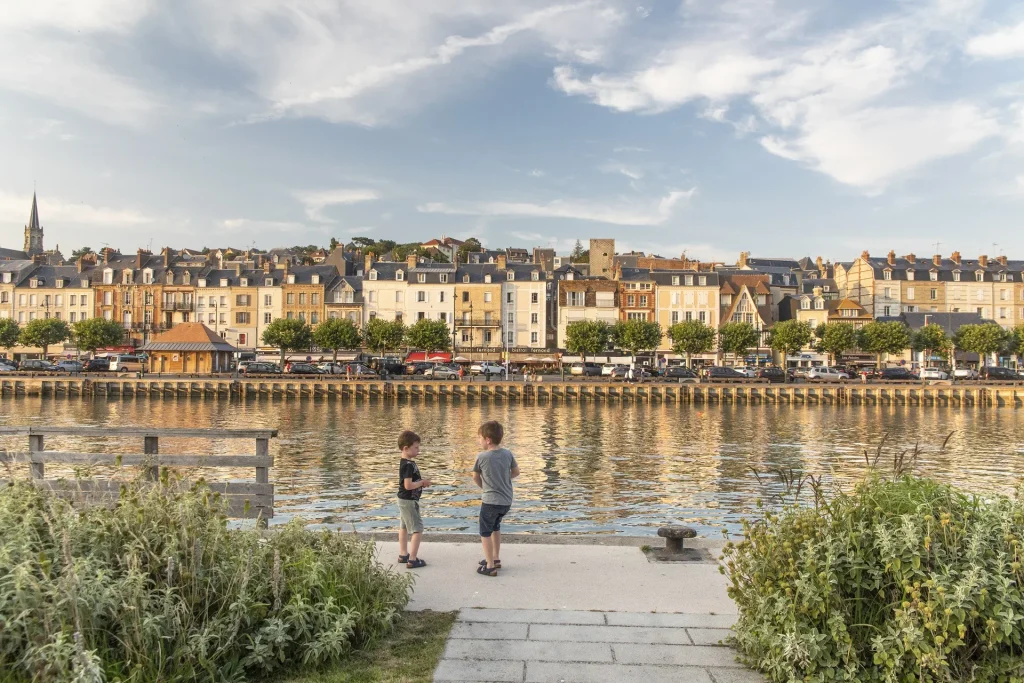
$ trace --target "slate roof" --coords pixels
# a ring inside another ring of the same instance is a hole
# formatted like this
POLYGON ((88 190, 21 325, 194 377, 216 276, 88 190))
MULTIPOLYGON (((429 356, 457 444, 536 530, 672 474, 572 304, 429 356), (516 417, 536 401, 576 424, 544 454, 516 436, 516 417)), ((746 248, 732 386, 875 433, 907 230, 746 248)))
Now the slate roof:
POLYGON ((690 270, 668 270, 658 271, 650 271, 650 278, 660 286, 686 286, 686 276, 693 276, 693 282, 692 286, 699 286, 699 277, 706 277, 705 286, 720 287, 720 283, 719 274, 715 272, 701 272, 690 270), (679 277, 679 285, 673 285, 673 277, 679 277))
POLYGON ((7 260, 25 260, 29 258, 26 252, 19 250, 0 248, 0 259, 7 260))
POLYGON ((820 279, 822 278, 804 278, 800 284, 800 294, 813 294, 814 288, 819 287, 828 292, 837 292, 838 288, 834 279, 830 278, 820 279))
POLYGON ((976 312, 915 312, 911 313, 904 313, 898 318, 915 332, 925 326, 925 319, 930 324, 936 324, 941 326, 950 337, 963 325, 973 324, 994 323, 995 321, 984 318, 976 312))
POLYGON ((177 324, 169 330, 157 336, 148 344, 141 348, 145 351, 219 351, 232 352, 237 349, 203 324, 198 322, 190 322, 177 324))
POLYGON ((87 273, 79 273, 76 266, 54 266, 42 265, 32 270, 23 272, 21 282, 27 282, 32 279, 39 280, 39 287, 54 287, 57 280, 63 280, 65 286, 69 288, 81 288, 81 279, 88 279, 87 273))
POLYGON ((905 257, 894 257, 892 264, 887 257, 870 257, 866 260, 872 268, 876 279, 880 280, 884 279, 884 271, 890 270, 890 280, 908 280, 907 270, 914 270, 914 280, 931 281, 931 273, 936 272, 937 281, 950 282, 954 281, 954 271, 961 271, 961 281, 978 281, 976 273, 980 270, 983 274, 981 282, 997 281, 996 274, 1005 273, 1008 281, 1024 280, 1024 261, 1016 260, 1008 260, 1005 266, 995 258, 989 258, 986 266, 982 266, 979 259, 963 259, 958 263, 948 258, 941 258, 937 265, 931 258, 916 258, 912 261, 905 257))
POLYGON ((486 275, 490 275, 492 283, 508 282, 508 272, 514 272, 513 281, 532 281, 533 273, 536 272, 540 282, 546 280, 546 274, 539 264, 508 263, 505 269, 499 269, 497 264, 485 263, 460 264, 455 275, 455 283, 466 283, 466 276, 469 276, 468 283, 484 283, 486 275))

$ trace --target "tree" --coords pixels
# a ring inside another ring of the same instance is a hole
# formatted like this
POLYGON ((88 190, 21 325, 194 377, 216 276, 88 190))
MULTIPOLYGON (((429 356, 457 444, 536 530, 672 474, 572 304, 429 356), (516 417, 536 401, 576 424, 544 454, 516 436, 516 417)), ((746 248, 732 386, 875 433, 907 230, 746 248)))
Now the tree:
POLYGON ((457 252, 457 260, 461 263, 466 263, 468 259, 468 254, 482 251, 483 249, 482 245, 478 239, 471 237, 465 241, 463 245, 460 246, 457 252))
POLYGON ((265 329, 262 335, 262 340, 265 345, 279 347, 281 355, 281 365, 283 369, 287 350, 293 350, 308 349, 312 343, 312 330, 304 320, 283 318, 279 318, 272 321, 265 329))
POLYGON ((352 237, 351 243, 360 248, 364 248, 372 246, 375 243, 373 239, 365 237, 352 237))
MULTIPOLYGON (((784 369, 787 365, 786 360, 788 356, 797 353, 811 342, 812 336, 811 328, 809 323, 796 320, 787 320, 775 324, 770 331, 769 344, 773 350, 778 351, 782 356, 784 369)), ((786 373, 784 381, 788 382, 788 373, 786 373)))
POLYGON ((714 348, 717 334, 715 329, 708 326, 699 320, 690 320, 670 326, 667 334, 672 343, 673 351, 677 354, 685 354, 686 360, 686 367, 691 367, 691 355, 707 353, 714 348))
POLYGON ((578 238, 575 243, 574 247, 570 255, 570 262, 576 262, 583 255, 584 251, 581 241, 578 238))
POLYGON ((944 357, 948 356, 952 344, 943 327, 936 324, 927 324, 912 335, 911 347, 914 351, 923 353, 922 367, 927 367, 930 359, 936 353, 944 357))
POLYGON ((585 359, 585 355, 595 355, 607 349, 611 335, 611 327, 604 321, 580 320, 569 323, 566 328, 566 349, 569 353, 581 355, 585 359))
POLYGON ((0 347, 9 349, 18 344, 21 332, 20 326, 15 320, 8 318, 2 318, 0 321, 0 347))
POLYGON ((340 246, 340 242, 335 237, 331 237, 329 245, 329 250, 333 252, 337 248, 340 246))
POLYGON ((404 340, 406 330, 402 320, 387 321, 380 318, 374 318, 367 322, 363 329, 363 340, 366 347, 381 353, 398 348, 404 340))
POLYGON ((1021 359, 1024 355, 1024 324, 1017 326, 1011 331, 1009 341, 1009 353, 1021 359))
POLYGON ((818 352, 828 354, 830 358, 830 364, 834 365, 843 353, 857 346, 857 330, 851 323, 835 322, 820 324, 816 329, 814 333, 818 340, 815 347, 818 352))
POLYGON ((19 339, 21 345, 31 347, 41 347, 43 358, 47 356, 49 345, 61 343, 69 339, 71 335, 71 331, 67 323, 62 320, 54 318, 39 318, 29 322, 21 331, 19 339))
POLYGON ((901 322, 893 321, 891 322, 871 322, 861 328, 858 334, 858 341, 857 345, 862 351, 875 354, 877 367, 881 368, 883 354, 896 354, 901 353, 909 347, 911 342, 909 329, 901 322))
POLYGON ((744 322, 729 322, 722 325, 719 331, 719 340, 721 350, 726 353, 731 353, 737 356, 742 356, 752 347, 757 346, 759 339, 759 334, 752 324, 744 322))
POLYGON ((961 326, 956 332, 953 339, 955 347, 963 351, 976 353, 981 357, 983 367, 987 366, 987 360, 990 355, 999 351, 1005 347, 1011 335, 995 322, 989 323, 961 326))
POLYGON ((635 357, 639 352, 647 350, 654 350, 660 345, 663 335, 661 327, 659 323, 643 320, 628 320, 618 322, 612 327, 611 336, 615 345, 629 352, 631 357, 635 357))
POLYGON ((409 346, 423 350, 428 354, 433 351, 448 351, 451 347, 451 333, 445 321, 424 318, 419 320, 407 329, 405 336, 406 342, 409 346))
POLYGON ((91 248, 86 246, 78 249, 74 250, 71 255, 71 260, 76 261, 84 255, 92 252, 91 248))
POLYGON ((77 322, 72 327, 72 336, 80 350, 94 352, 101 347, 114 346, 120 344, 124 338, 125 328, 114 320, 109 320, 99 317, 94 317, 77 322))
POLYGON ((313 344, 322 349, 332 350, 333 354, 333 361, 337 361, 338 349, 351 349, 358 348, 361 343, 361 335, 354 322, 346 318, 327 318, 315 327, 312 332, 313 344))

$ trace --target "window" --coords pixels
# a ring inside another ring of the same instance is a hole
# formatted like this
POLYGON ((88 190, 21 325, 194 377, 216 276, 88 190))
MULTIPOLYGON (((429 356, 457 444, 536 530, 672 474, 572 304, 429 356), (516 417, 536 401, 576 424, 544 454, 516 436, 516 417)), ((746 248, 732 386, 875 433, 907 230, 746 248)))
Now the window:
POLYGON ((470 333, 467 331, 463 331, 462 334, 462 343, 466 344, 470 342, 470 333))
POLYGON ((539 303, 539 293, 533 292, 535 293, 531 293, 531 304, 535 304, 539 303))
POLYGON ((247 339, 247 335, 244 333, 239 333, 238 336, 238 343, 241 347, 242 346, 246 345, 247 339))
POLYGON ((646 321, 647 317, 646 313, 642 312, 630 312, 627 314, 628 320, 642 320, 646 321))
POLYGON ((904 308, 905 312, 909 312, 911 313, 916 312, 917 308, 918 307, 911 305, 909 305, 904 308))
POLYGON ((953 276, 953 280, 959 283, 961 275, 960 271, 954 271, 953 276))
POLYGON ((273 278, 265 278, 265 286, 270 287, 274 286, 274 282, 273 278))
POLYGON ((907 269, 907 280, 912 281, 915 279, 915 270, 911 269, 907 269))
POLYGON ((448 281, 448 274, 445 273, 441 273, 439 277, 440 277, 440 283, 447 283, 448 281))
POLYGON ((71 312, 69 315, 69 322, 73 323, 76 322, 76 312, 71 312))
POLYGON ((938 273, 935 271, 931 271, 930 274, 930 278, 933 282, 938 280, 938 273))
POLYGON ((123 303, 126 307, 127 306, 131 304, 131 293, 129 292, 124 292, 123 295, 123 303))
POLYGON ((507 315, 507 322, 510 324, 514 324, 514 313, 510 312, 507 315))
POLYGON ((315 292, 310 294, 310 301, 311 305, 315 306, 319 305, 320 301, 319 293, 315 293, 315 292))
POLYGON ((419 273, 417 279, 419 283, 425 283, 426 281, 426 274, 422 273, 419 273))
POLYGON ((439 315, 439 320, 443 322, 447 322, 447 313, 442 311, 439 315))
POLYGON ((446 292, 443 291, 439 292, 439 302, 444 304, 445 300, 445 293, 446 292))
POLYGON ((396 271, 396 281, 404 281, 404 271, 400 270, 396 271))
POLYGON ((404 292, 400 290, 399 290, 395 292, 395 302, 398 303, 404 303, 404 292))
POLYGON ((627 305, 631 307, 635 305, 635 296, 633 295, 628 295, 627 298, 627 305))
POLYGON ((485 312, 484 315, 484 324, 489 326, 492 322, 492 313, 490 312, 485 312))
POLYGON ((463 282, 465 283, 469 283, 470 281, 470 275, 467 273, 463 275, 463 282))
POLYGON ((999 310, 999 318, 1004 320, 1007 316, 1006 315, 1006 308, 1004 307, 1000 307, 999 310))
POLYGON ((292 311, 288 311, 286 315, 286 318, 290 320, 293 319, 294 319, 294 315, 292 311))
POLYGON ((1000 297, 999 297, 1001 301, 1004 301, 1008 300, 1008 290, 1005 289, 1001 289, 1000 292, 1000 297))
POLYGON ((531 316, 531 324, 535 325, 539 323, 539 314, 537 313, 532 313, 531 316))
POLYGON ((426 313, 421 311, 417 313, 417 320, 422 320, 426 318, 426 313))
POLYGON ((976 271, 976 281, 980 282, 984 280, 984 272, 979 270, 980 271, 976 271))
POLYGON ((212 325, 216 324, 216 314, 214 313, 209 313, 208 316, 208 322, 211 326, 212 325))
POLYGON ((539 272, 537 271, 532 271, 531 275, 531 279, 534 281, 539 281, 539 272))
POLYGON ((123 273, 123 284, 132 284, 132 270, 125 270, 123 273))
POLYGON ((1004 282, 1006 282, 1007 278, 1006 273, 1000 273, 999 280, 999 281, 1004 282))
POLYGON ((371 290, 368 294, 368 302, 371 303, 376 303, 377 299, 377 292, 371 290))
MULTIPOLYGON (((77 299, 76 295, 69 295, 69 305, 72 306, 76 305, 77 301, 75 300, 77 299)), ((0 302, 7 303, 7 292, 0 294, 0 302)))
POLYGON ((112 292, 107 291, 103 293, 103 305, 108 306, 112 306, 112 292))
POLYGON ((235 324, 244 324, 246 325, 250 323, 250 313, 246 312, 236 312, 235 319, 235 324))
POLYGON ((220 279, 220 287, 227 287, 229 282, 228 279, 222 279, 224 278, 220 279))
POLYGON ((294 293, 287 293, 286 296, 286 304, 289 305, 294 305, 295 297, 294 293))
POLYGON ((531 333, 531 344, 537 344, 538 342, 538 334, 536 331, 532 332, 531 333))
MULTIPOLYGON (((241 278, 240 281, 240 286, 244 287, 248 287, 248 279, 246 278, 241 278)), ((239 335, 240 340, 244 338, 244 335, 239 335)), ((245 342, 241 342, 239 343, 243 343, 245 342)))
POLYGON ((424 290, 421 290, 417 291, 417 302, 427 302, 427 294, 424 290))
POLYGON ((706 312, 704 311, 699 311, 698 315, 699 321, 703 323, 706 322, 706 312))
POLYGON ((105 310, 103 314, 104 319, 110 321, 108 320, 112 320, 112 311, 109 310, 105 310))
POLYGON ((984 311, 983 307, 977 307, 976 310, 977 314, 982 315, 984 315, 983 311, 984 311))
MULTIPOLYGON (((216 308, 217 304, 217 300, 216 297, 209 297, 209 306, 215 308, 216 308)), ((201 302, 203 297, 199 297, 199 301, 201 302)))
MULTIPOLYGON (((19 305, 24 306, 26 301, 26 295, 20 293, 19 298, 19 305)), ((105 298, 106 296, 110 293, 105 293, 105 298)))
POLYGON ((103 284, 108 285, 112 284, 113 277, 113 273, 112 269, 105 269, 103 272, 103 284))
POLYGON ((484 303, 488 303, 492 302, 492 293, 488 291, 484 293, 484 303))
POLYGON ((251 300, 249 295, 236 295, 236 306, 249 306, 251 300))
POLYGON ((679 321, 679 312, 677 311, 672 311, 671 316, 671 324, 674 325, 678 323, 679 321))
POLYGON ((938 289, 933 288, 931 289, 930 290, 930 299, 932 300, 936 300, 937 298, 937 293, 938 289))
POLYGON ((688 286, 692 286, 694 282, 693 276, 691 275, 686 275, 684 279, 684 283, 688 286))
POLYGON ((648 298, 646 295, 642 295, 639 297, 640 301, 639 305, 642 307, 646 307, 648 304, 648 298))
POLYGON ((484 333, 484 340, 485 344, 489 344, 488 345, 492 343, 492 332, 489 330, 485 330, 484 333))
POLYGON ((885 298, 892 298, 892 288, 888 287, 887 287, 885 288, 884 289, 884 294, 885 298))
POLYGON ((512 292, 508 292, 506 296, 506 302, 510 304, 514 302, 514 296, 512 292))
POLYGON ((506 274, 507 278, 507 281, 514 281, 515 279, 515 272, 511 270, 508 270, 506 274))
POLYGON ((467 291, 463 291, 462 294, 462 302, 464 303, 468 303, 470 298, 470 293, 467 291))
POLYGON ((307 296, 306 293, 302 292, 303 293, 299 293, 298 300, 299 305, 305 305, 307 300, 307 296))
POLYGON ((316 325, 319 321, 319 317, 317 312, 312 312, 310 317, 310 321, 312 325, 316 325))
POLYGON ((287 283, 290 284, 295 284, 296 280, 296 278, 295 274, 288 274, 287 277, 287 283))
POLYGON ((886 270, 884 271, 883 272, 883 279, 886 280, 890 280, 892 279, 890 270, 886 270))
POLYGON ((699 276, 698 279, 698 285, 701 286, 706 286, 707 284, 707 280, 706 276, 699 276))
POLYGON ((680 284, 680 280, 679 276, 672 276, 671 281, 671 282, 673 286, 677 286, 680 284))
POLYGON ((207 280, 204 278, 200 278, 198 281, 198 286, 201 287, 206 287, 207 285, 207 280))
POLYGON ((492 278, 490 274, 486 274, 484 278, 484 282, 489 284, 490 283, 492 282, 492 278))
POLYGON ((59 307, 63 305, 63 296, 61 295, 55 295, 54 300, 54 302, 55 306, 59 307))
POLYGON ((369 274, 369 279, 373 281, 377 280, 377 271, 375 270, 371 270, 369 274))
POLYGON ((824 300, 822 299, 816 299, 815 302, 815 309, 818 310, 823 310, 824 308, 824 300))
POLYGON ((906 291, 907 291, 907 299, 911 300, 915 298, 915 288, 913 287, 908 287, 906 291))
POLYGON ((584 306, 585 296, 585 292, 567 292, 567 305, 577 307, 584 306))
POLYGON ((507 335, 507 342, 510 346, 514 344, 514 333, 515 332, 509 331, 507 335))
POLYGON ((7 272, 3 273, 3 282, 6 283, 11 283, 12 279, 12 275, 10 272, 7 272))
POLYGON ((320 284, 320 278, 318 274, 313 274, 311 277, 311 284, 316 285, 320 284))
POLYGON ((264 324, 270 324, 272 321, 272 315, 269 311, 264 314, 264 324))
POLYGON ((883 309, 883 316, 888 318, 891 314, 891 307, 889 306, 884 306, 883 309))
POLYGON ((62 279, 59 279, 55 280, 55 287, 58 288, 63 288, 64 284, 64 280, 62 279))

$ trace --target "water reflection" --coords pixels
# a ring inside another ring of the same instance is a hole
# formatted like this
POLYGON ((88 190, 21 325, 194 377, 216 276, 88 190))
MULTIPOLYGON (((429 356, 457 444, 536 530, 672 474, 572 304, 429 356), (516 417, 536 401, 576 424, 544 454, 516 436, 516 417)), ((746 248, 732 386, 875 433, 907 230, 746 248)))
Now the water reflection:
MULTIPOLYGON (((752 470, 788 469, 825 475, 825 479, 848 483, 864 475, 866 449, 872 451, 884 435, 906 448, 919 441, 924 449, 918 470, 978 491, 1011 491, 1024 472, 1021 443, 1024 415, 1021 411, 895 407, 713 406, 569 404, 529 405, 419 401, 402 403, 299 401, 227 402, 197 399, 102 401, 20 399, 0 402, 0 422, 7 425, 86 425, 233 428, 277 427, 282 435, 270 444, 277 463, 271 475, 278 487, 276 524, 297 516, 315 524, 373 529, 393 527, 397 462, 396 435, 404 428, 414 429, 424 438, 420 468, 438 484, 424 497, 424 510, 432 530, 473 531, 478 497, 468 475, 475 456, 475 427, 488 418, 506 425, 506 443, 518 456, 523 473, 517 484, 517 503, 510 530, 589 533, 650 533, 647 528, 676 520, 700 527, 705 534, 736 527, 740 519, 751 512, 761 491, 752 470), (955 433, 944 453, 937 449, 949 431, 955 433)), ((49 438, 47 449, 139 452, 139 440, 88 438, 49 438)), ((252 453, 251 442, 183 439, 161 446, 163 452, 252 453)), ((251 479, 250 471, 206 472, 209 478, 251 479)), ((26 439, 3 437, 0 446, 5 449, 25 450, 26 439)), ((48 467, 48 477, 71 472, 48 467)))

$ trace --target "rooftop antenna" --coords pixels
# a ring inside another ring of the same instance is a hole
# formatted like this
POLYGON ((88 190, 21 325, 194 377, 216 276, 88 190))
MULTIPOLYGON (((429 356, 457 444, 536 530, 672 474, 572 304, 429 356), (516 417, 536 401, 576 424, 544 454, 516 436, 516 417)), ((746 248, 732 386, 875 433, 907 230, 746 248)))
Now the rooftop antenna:
POLYGON ((998 243, 992 243, 993 248, 994 250, 998 250, 998 254, 1002 256, 1003 250, 998 243))
POLYGON ((935 244, 935 254, 939 254, 942 253, 938 250, 940 250, 941 242, 937 241, 935 244))

